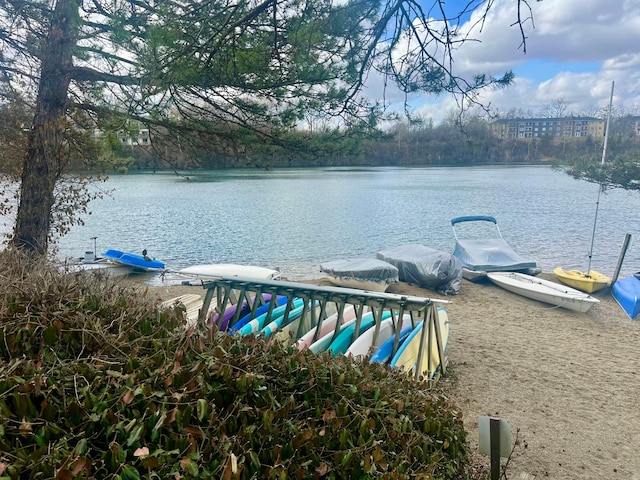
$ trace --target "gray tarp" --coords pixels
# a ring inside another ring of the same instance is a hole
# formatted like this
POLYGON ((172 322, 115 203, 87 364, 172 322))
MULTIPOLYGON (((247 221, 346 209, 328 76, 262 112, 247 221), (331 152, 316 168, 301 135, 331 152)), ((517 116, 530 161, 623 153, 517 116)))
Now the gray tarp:
POLYGON ((399 272, 399 279, 408 283, 433 290, 444 295, 454 295, 459 293, 462 281, 462 263, 451 254, 418 244, 408 244, 389 249, 382 250, 377 253, 377 258, 396 266, 399 272))
POLYGON ((509 244, 501 238, 494 239, 474 240, 457 240, 454 250, 453 255, 460 260, 463 265, 471 270, 484 271, 523 271, 536 268, 536 262, 526 259, 513 250, 509 244))
POLYGON ((398 268, 391 264, 382 260, 375 258, 364 258, 345 259, 326 262, 321 264, 319 269, 323 272, 336 277, 344 277, 357 279, 378 280, 384 280, 390 283, 399 281, 399 275, 398 268))

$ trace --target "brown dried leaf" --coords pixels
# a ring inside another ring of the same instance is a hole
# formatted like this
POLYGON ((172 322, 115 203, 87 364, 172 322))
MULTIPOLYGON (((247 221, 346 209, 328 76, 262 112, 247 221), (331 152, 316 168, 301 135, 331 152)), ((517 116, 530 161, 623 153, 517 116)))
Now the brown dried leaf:
POLYGON ((91 465, 91 463, 89 459, 85 457, 79 457, 72 465, 71 469, 73 476, 77 476, 81 472, 89 473, 91 465))
POLYGON ((331 411, 326 411, 324 412, 322 417, 323 421, 327 422, 336 418, 336 414, 335 410, 329 410, 331 411))
POLYGON ((320 476, 324 476, 331 470, 330 466, 326 463, 322 462, 319 466, 315 468, 315 470, 320 476))
POLYGON ((135 396, 134 392, 130 390, 128 392, 123 395, 122 400, 125 405, 129 405, 133 400, 135 396))
POLYGON ((150 452, 148 447, 142 447, 135 450, 133 455, 135 456, 133 457, 137 457, 149 455, 150 452))
POLYGON ((72 472, 68 469, 59 469, 56 475, 56 480, 72 480, 73 476, 72 472))

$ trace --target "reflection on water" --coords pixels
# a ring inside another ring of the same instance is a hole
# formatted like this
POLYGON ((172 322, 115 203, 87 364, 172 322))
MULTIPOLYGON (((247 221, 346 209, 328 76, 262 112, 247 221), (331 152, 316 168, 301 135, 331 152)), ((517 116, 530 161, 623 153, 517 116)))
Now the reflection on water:
MULTIPOLYGON (((450 218, 464 215, 490 215, 496 217, 503 236, 523 256, 534 259, 547 272, 558 266, 586 269, 595 213, 598 187, 544 167, 475 167, 467 168, 331 168, 261 170, 249 169, 191 172, 184 177, 169 173, 113 176, 105 187, 116 189, 113 198, 105 198, 92 204, 93 214, 85 217, 85 226, 75 228, 60 244, 60 256, 80 256, 87 249, 93 249, 92 237, 97 237, 98 252, 111 248, 135 252, 147 251, 175 270, 193 264, 225 262, 260 265, 280 269, 286 277, 295 279, 319 276, 319 263, 354 256, 375 256, 376 251, 408 243, 416 243, 452 252, 454 239, 450 218)), ((637 193, 614 190, 601 196, 592 267, 605 273, 613 274, 626 232, 638 236, 640 197, 637 193)), ((623 267, 623 275, 640 269, 640 252, 632 244, 623 267)))

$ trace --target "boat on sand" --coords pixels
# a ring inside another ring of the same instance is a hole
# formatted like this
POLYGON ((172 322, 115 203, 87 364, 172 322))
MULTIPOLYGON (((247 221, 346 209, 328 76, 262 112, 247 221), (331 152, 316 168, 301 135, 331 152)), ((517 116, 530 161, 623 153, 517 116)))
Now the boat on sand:
POLYGON ((164 262, 148 257, 145 249, 141 255, 122 251, 114 249, 109 249, 101 255, 110 262, 120 265, 129 267, 134 270, 149 272, 166 270, 164 262))
POLYGON ((515 251, 502 236, 496 220, 493 216, 479 215, 481 216, 463 216, 454 218, 450 221, 453 229, 456 242, 454 247, 453 256, 459 259, 463 266, 463 278, 472 281, 478 281, 486 277, 488 272, 520 272, 535 276, 542 271, 534 261, 525 258, 515 251), (481 238, 460 238, 455 226, 466 223, 482 227, 493 226, 493 232, 481 238))
POLYGON ((610 286, 612 280, 608 276, 594 270, 590 270, 586 272, 575 269, 570 270, 566 270, 561 267, 556 267, 553 271, 554 275, 563 283, 571 287, 587 293, 593 293, 602 289, 610 286))
MULTIPOLYGON (((575 270, 566 270, 561 267, 554 268, 554 273, 561 282, 579 290, 590 293, 603 289, 611 285, 611 279, 606 275, 591 269, 591 264, 593 252, 600 199, 601 194, 605 187, 599 184, 591 241, 591 245, 588 256, 589 260, 586 271, 575 270)), ((610 121, 614 89, 614 82, 612 82, 611 91, 606 124, 601 163, 601 166, 605 164, 610 121)))
POLYGON ((177 274, 183 276, 205 281, 217 278, 226 277, 235 277, 252 278, 273 280, 280 279, 281 275, 279 271, 272 269, 258 266, 224 263, 216 264, 204 264, 189 266, 178 271, 177 274))
POLYGON ((579 312, 585 313, 594 305, 600 303, 600 301, 584 292, 572 288, 568 286, 532 276, 518 272, 488 272, 487 277, 495 284, 513 293, 532 299, 560 307, 579 312))
POLYGON ((462 263, 450 253, 441 251, 421 244, 405 244, 399 246, 381 250, 376 253, 377 258, 393 265, 398 268, 400 281, 430 289, 444 295, 454 295, 459 293, 462 281, 462 263))
POLYGON ((632 320, 634 320, 638 318, 640 314, 640 272, 620 279, 615 282, 612 287, 612 295, 617 302, 632 320))
POLYGON ((348 288, 355 288, 370 291, 385 292, 390 285, 399 281, 399 275, 398 268, 391 264, 382 260, 375 258, 362 258, 343 259, 327 262, 320 265, 320 270, 327 275, 328 280, 335 285, 348 288))

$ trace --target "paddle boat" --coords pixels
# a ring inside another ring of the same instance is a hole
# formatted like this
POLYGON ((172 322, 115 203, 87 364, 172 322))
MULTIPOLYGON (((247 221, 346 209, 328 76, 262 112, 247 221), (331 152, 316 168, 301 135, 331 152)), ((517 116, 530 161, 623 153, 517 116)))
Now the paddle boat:
POLYGON ((518 272, 488 272, 487 277, 495 284, 513 293, 532 299, 574 311, 585 313, 594 305, 600 303, 600 301, 584 292, 572 288, 568 286, 518 272))
POLYGON ((159 260, 153 259, 147 256, 147 251, 144 249, 141 255, 113 249, 109 249, 101 255, 110 262, 119 265, 130 267, 134 271, 152 272, 165 270, 165 264, 159 260))
POLYGON ((640 272, 634 274, 615 281, 612 287, 612 295, 617 302, 632 320, 637 319, 640 314, 640 272))
POLYGON ((472 281, 478 281, 486 277, 488 272, 519 272, 531 275, 538 275, 541 271, 536 262, 525 258, 515 251, 503 238, 496 219, 492 216, 463 216, 450 219, 456 241, 453 254, 463 264, 463 278, 472 281), (456 226, 461 224, 475 222, 477 226, 494 226, 492 236, 483 238, 460 238, 456 230, 456 226))
POLYGON ((335 285, 343 287, 360 289, 370 291, 385 292, 391 284, 399 282, 398 272, 398 268, 391 264, 382 260, 375 258, 354 258, 327 262, 320 265, 320 270, 327 275, 328 280, 335 285))

